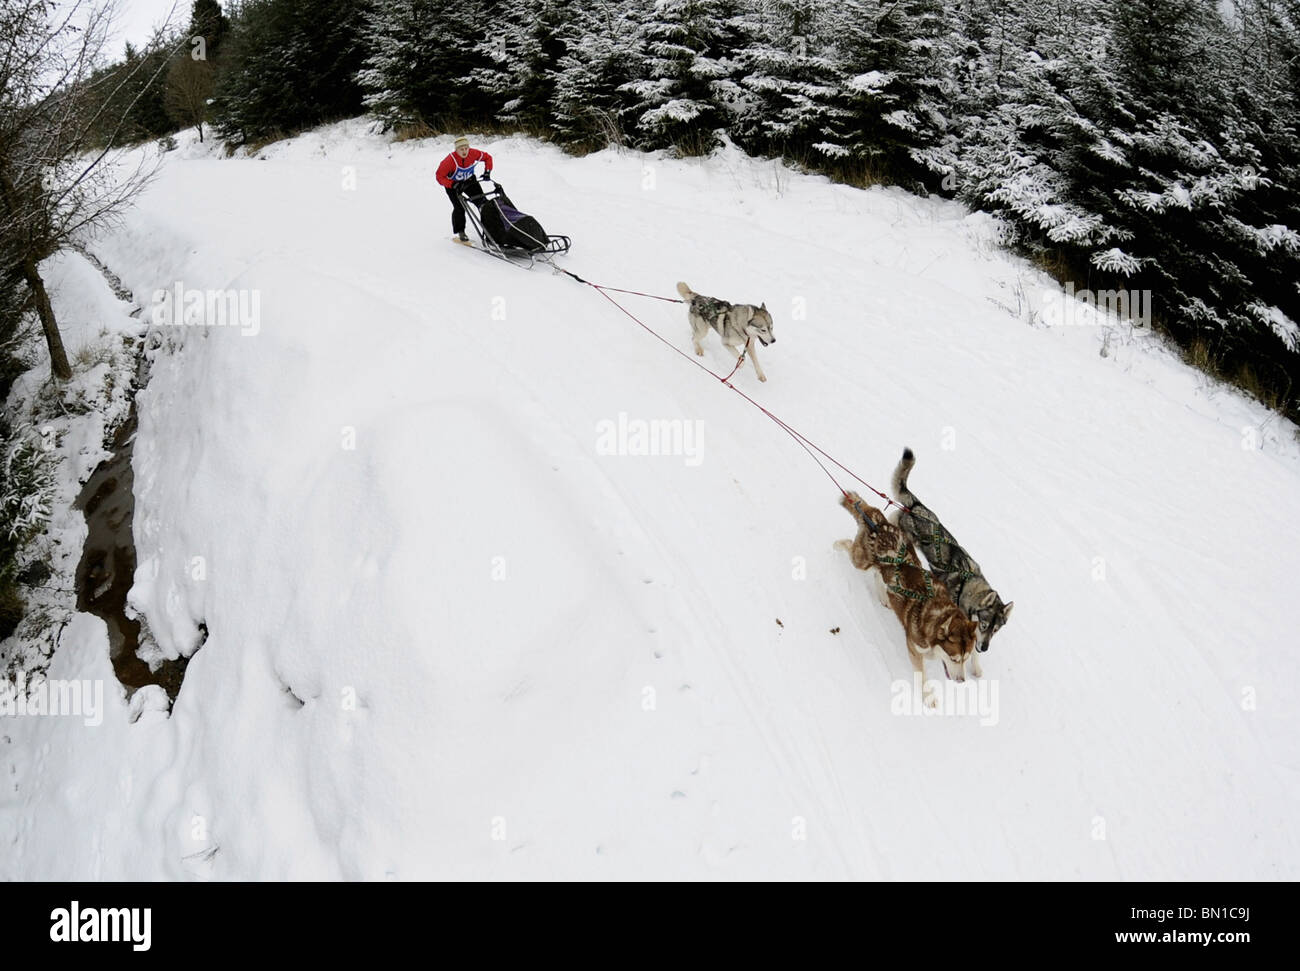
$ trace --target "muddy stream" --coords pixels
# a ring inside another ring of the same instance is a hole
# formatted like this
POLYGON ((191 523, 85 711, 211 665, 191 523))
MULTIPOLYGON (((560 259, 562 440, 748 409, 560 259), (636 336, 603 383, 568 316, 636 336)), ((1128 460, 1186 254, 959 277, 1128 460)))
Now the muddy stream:
MULTIPOLYGON (((134 506, 132 456, 138 422, 135 399, 148 380, 149 362, 141 342, 132 388, 129 416, 116 431, 111 445, 111 455, 96 468, 73 503, 85 516, 88 534, 76 572, 77 609, 102 618, 108 627, 111 660, 117 677, 126 689, 128 698, 145 685, 160 685, 173 703, 178 695, 189 657, 164 661, 154 670, 136 654, 142 639, 142 623, 128 613, 127 600, 137 563, 133 532, 134 506)), ((87 253, 121 299, 131 299, 115 275, 87 253)))

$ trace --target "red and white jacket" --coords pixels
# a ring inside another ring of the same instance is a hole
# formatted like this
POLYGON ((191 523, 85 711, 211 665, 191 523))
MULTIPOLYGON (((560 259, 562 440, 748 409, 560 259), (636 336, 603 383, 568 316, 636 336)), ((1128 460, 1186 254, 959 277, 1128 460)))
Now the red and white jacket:
POLYGON ((479 149, 470 148, 463 162, 454 151, 444 158, 436 170, 436 178, 438 183, 446 188, 451 188, 454 183, 463 181, 474 177, 474 165, 481 160, 485 163, 485 170, 490 171, 494 165, 491 155, 479 149))

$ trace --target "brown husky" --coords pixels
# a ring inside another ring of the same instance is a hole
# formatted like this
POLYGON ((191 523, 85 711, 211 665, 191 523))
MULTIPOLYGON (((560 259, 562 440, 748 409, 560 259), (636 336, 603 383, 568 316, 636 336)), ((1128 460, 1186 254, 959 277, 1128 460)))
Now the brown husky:
MULTIPOLYGON (((922 567, 914 548, 897 526, 889 522, 882 511, 869 505, 855 493, 849 492, 839 503, 860 523, 855 539, 836 541, 835 548, 849 551, 854 566, 861 570, 874 572, 882 605, 892 608, 904 628, 907 646, 914 670, 924 678, 924 658, 937 653, 949 678, 964 682, 967 662, 974 677, 982 677, 976 646, 978 623, 969 619, 952 599, 946 586, 922 567)), ((937 704, 937 694, 927 693, 926 704, 932 707, 937 704)))

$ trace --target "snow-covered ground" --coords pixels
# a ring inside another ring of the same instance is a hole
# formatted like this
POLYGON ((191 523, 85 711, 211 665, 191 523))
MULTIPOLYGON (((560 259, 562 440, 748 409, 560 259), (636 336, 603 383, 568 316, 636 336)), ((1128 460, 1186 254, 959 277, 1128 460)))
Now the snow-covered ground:
MULTIPOLYGON (((243 326, 156 326, 164 344, 138 406, 135 603, 166 654, 195 652, 170 716, 145 689, 130 710, 112 678, 103 623, 83 614, 64 630, 49 676, 106 680, 103 724, 53 716, 11 718, 0 737, 0 877, 25 879, 428 878, 1300 879, 1299 670, 1291 660, 1300 462, 1294 428, 1189 370, 1141 330, 1043 324, 1045 276, 999 249, 990 218, 893 190, 856 191, 727 150, 705 161, 605 152, 577 159, 520 137, 483 142, 514 202, 575 243, 564 265, 592 282, 672 296, 675 282, 736 301, 767 302, 778 343, 761 351, 767 384, 746 367, 736 384, 882 490, 905 444, 919 455, 910 485, 972 552, 1015 613, 984 658, 985 682, 948 696, 947 715, 922 716, 898 686, 911 676, 900 626, 832 542, 853 533, 834 486, 789 437, 743 400, 654 340, 593 290, 541 267, 526 273, 449 243, 448 201, 431 177, 447 143, 391 143, 350 121, 232 160, 185 140, 124 227, 91 247, 147 303, 156 291, 219 289, 245 301, 243 326), (675 455, 639 455, 634 432, 659 419, 685 433, 675 455)), ((690 330, 678 305, 613 295, 687 353, 690 330)), ((703 363, 725 373, 732 359, 711 337, 703 363)), ((62 289, 97 285, 65 274, 62 289)))
MULTIPOLYGON (((16 493, 26 491, 27 520, 45 527, 18 556, 21 563, 44 562, 52 572, 47 582, 29 588, 26 614, 15 636, 0 644, 0 719, 16 710, 16 692, 3 689, 34 668, 41 668, 53 654, 77 600, 71 587, 86 537, 85 516, 72 505, 93 471, 110 454, 104 443, 127 418, 144 327, 130 312, 140 308, 116 296, 99 269, 77 252, 66 251, 46 261, 41 268, 55 308, 65 349, 74 373, 70 381, 54 385, 44 337, 33 319, 30 334, 18 336, 17 347, 34 366, 16 379, 5 403, 12 450, 6 460, 12 463, 14 451, 33 446, 39 450, 46 488, 32 491, 22 477, 8 485, 16 493)), ((4 741, 11 723, 0 720, 0 746, 4 741)))

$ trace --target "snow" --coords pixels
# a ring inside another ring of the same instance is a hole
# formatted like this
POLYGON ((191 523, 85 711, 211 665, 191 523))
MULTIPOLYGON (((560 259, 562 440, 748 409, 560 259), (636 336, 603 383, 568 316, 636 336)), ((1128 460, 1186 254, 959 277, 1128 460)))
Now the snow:
POLYGON ((1123 166, 1128 164, 1127 156, 1123 150, 1107 138, 1098 136, 1097 140, 1088 145, 1088 151, 1104 160, 1123 166))
POLYGON ((917 117, 909 110, 897 110, 886 113, 881 117, 884 122, 904 131, 913 132, 918 128, 917 117))
POLYGON ((848 79, 845 86, 848 90, 863 94, 875 95, 881 92, 895 79, 892 73, 873 70, 848 79))
POLYGON ((1111 248, 1105 251, 1094 253, 1091 258, 1091 263, 1103 271, 1116 273, 1126 276, 1130 276, 1140 270, 1142 261, 1138 258, 1134 257, 1118 248, 1111 248))
MULTIPOLYGON (((1042 327, 1033 296, 1061 288, 996 245, 996 220, 894 189, 853 190, 726 149, 703 161, 607 151, 576 159, 523 137, 478 137, 515 202, 575 244, 564 265, 596 283, 672 296, 675 281, 736 301, 767 302, 779 341, 761 350, 765 385, 746 366, 734 383, 881 489, 905 444, 919 455, 910 485, 963 542, 1016 611, 983 660, 987 685, 966 684, 966 713, 927 717, 896 703, 911 674, 900 626, 832 543, 852 532, 833 485, 774 423, 636 326, 595 291, 541 268, 526 273, 451 244, 446 198, 431 179, 443 142, 387 142, 364 123, 348 121, 229 160, 185 137, 125 225, 92 247, 141 301, 177 285, 259 295, 259 328, 160 326, 151 382, 140 395, 135 459, 137 574, 131 600, 168 656, 196 651, 170 716, 153 690, 127 704, 112 677, 103 623, 81 614, 62 632, 49 676, 104 680, 104 720, 16 716, 0 729, 0 879, 1297 879, 1297 672, 1284 658, 1293 585, 1300 454, 1293 426, 1185 367, 1146 332, 1113 324, 1042 327), (609 454, 609 422, 693 422, 695 455, 609 454)), ((687 355, 690 331, 679 306, 612 295, 687 355)), ((64 276, 58 299, 93 301, 96 279, 64 276)), ((702 363, 725 374, 731 357, 710 337, 702 363)))
POLYGON ((1300 234, 1286 226, 1279 224, 1274 224, 1264 227, 1251 227, 1240 224, 1242 228, 1256 239, 1260 251, 1267 253, 1279 248, 1291 252, 1300 250, 1300 234))
POLYGON ((1247 308, 1259 319, 1268 323, 1273 332, 1281 339, 1288 350, 1294 352, 1300 349, 1300 324, 1292 320, 1281 310, 1275 306, 1256 303, 1247 308))
MULTIPOLYGON (((62 635, 47 620, 65 613, 68 599, 59 589, 62 582, 69 588, 86 536, 85 518, 71 507, 82 485, 108 453, 104 445, 105 429, 122 423, 129 411, 129 386, 134 370, 134 354, 143 329, 130 314, 133 307, 118 301, 96 268, 77 252, 63 252, 45 261, 41 267, 73 373, 58 394, 52 393, 48 355, 38 329, 33 333, 35 367, 16 378, 5 405, 16 440, 6 460, 13 462, 15 451, 37 444, 43 457, 41 478, 48 484, 39 506, 49 512, 44 531, 19 560, 23 565, 41 559, 54 571, 50 583, 31 589, 26 616, 16 635, 0 644, 0 671, 10 678, 47 658, 62 635)), ((0 753, 6 732, 0 722, 0 753)), ((7 711, 0 696, 0 718, 7 711)))
POLYGON ((701 103, 693 100, 683 99, 673 99, 658 107, 647 111, 642 115, 641 122, 642 126, 650 126, 674 122, 689 122, 697 118, 704 108, 701 103))

